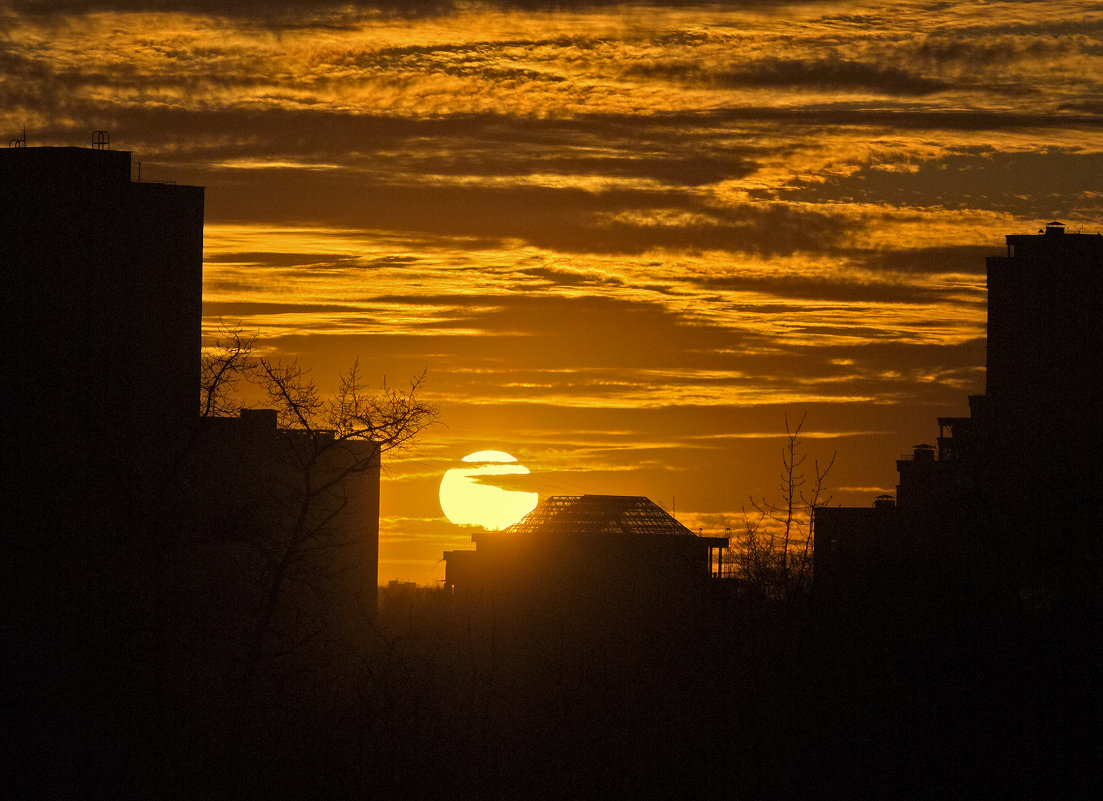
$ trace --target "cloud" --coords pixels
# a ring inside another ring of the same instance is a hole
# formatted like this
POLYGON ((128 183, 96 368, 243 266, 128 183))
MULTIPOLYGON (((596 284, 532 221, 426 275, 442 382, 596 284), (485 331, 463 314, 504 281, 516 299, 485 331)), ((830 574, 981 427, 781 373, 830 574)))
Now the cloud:
POLYGON ((558 187, 530 183, 523 175, 502 183, 475 182, 458 184, 434 181, 394 182, 385 175, 369 176, 356 171, 313 173, 293 169, 278 168, 228 176, 204 170, 182 180, 208 186, 207 212, 210 222, 278 221, 299 224, 321 224, 487 240, 520 240, 536 247, 575 253, 643 253, 653 249, 715 249, 764 254, 782 254, 828 248, 844 235, 838 217, 825 211, 783 203, 719 204, 699 195, 670 188, 616 188, 594 191, 570 185, 558 187), (282 187, 278 194, 271 191, 273 185, 282 187))
MULTIPOLYGON (((405 15, 436 14, 464 8, 471 4, 452 0, 20 0, 20 11, 27 14, 64 14, 107 11, 130 12, 184 12, 219 14, 248 17, 269 13, 275 15, 307 12, 353 10, 360 13, 384 12, 405 15)), ((534 11, 581 10, 624 5, 626 0, 487 0, 482 6, 534 11)), ((768 9, 772 7, 815 6, 824 0, 806 0, 802 3, 791 0, 723 0, 712 5, 722 8, 768 9)), ((644 6, 656 4, 644 2, 644 6)))
POLYGON ((900 282, 874 281, 863 283, 852 280, 789 277, 761 276, 750 274, 733 274, 722 276, 708 276, 698 280, 701 286, 714 289, 752 291, 767 293, 792 301, 803 300, 919 304, 943 302, 947 293, 944 288, 911 284, 900 282))
POLYGON ((1025 38, 1020 35, 1004 35, 987 38, 965 39, 958 37, 933 35, 925 38, 916 46, 908 48, 910 56, 917 58, 922 62, 940 67, 956 66, 972 68, 984 68, 1018 62, 1024 59, 1045 59, 1079 49, 1074 41, 1067 39, 1029 37, 1025 38))
POLYGON ((1057 108, 1062 111, 1070 111, 1082 114, 1097 115, 1103 116, 1103 99, 1098 100, 1078 101, 1063 102, 1057 108))
MULTIPOLYGON (((863 165, 847 176, 826 176, 820 181, 795 185, 781 192, 780 196, 807 200, 815 199, 848 200, 864 203, 968 209, 979 206, 1011 213, 1029 219, 1073 217, 1072 207, 1098 188, 1097 175, 1103 174, 1103 149, 1098 146, 1094 151, 1049 148, 1027 152, 1000 152, 990 147, 963 153, 950 153, 940 158, 916 160, 909 170, 884 169, 876 164, 863 165)), ((1097 200, 1094 204, 1096 214, 1103 213, 1103 204, 1097 200)))
POLYGON ((18 11, 27 16, 61 17, 76 14, 109 12, 132 13, 188 13, 263 21, 271 25, 286 24, 289 17, 297 20, 300 25, 306 20, 334 20, 351 13, 362 14, 381 12, 402 15, 440 14, 451 10, 457 5, 453 0, 20 0, 18 11))
POLYGON ((985 274, 985 257, 999 254, 991 247, 982 245, 946 245, 944 246, 888 249, 855 253, 855 258, 861 258, 864 268, 879 272, 933 274, 948 273, 981 275, 985 274))
POLYGON ((46 0, 0 4, 0 121, 15 136, 26 126, 32 144, 83 145, 92 129, 110 129, 115 149, 133 150, 145 178, 206 186, 206 332, 219 315, 260 331, 267 354, 303 359, 326 392, 357 353, 367 376, 429 374, 427 388, 449 424, 426 440, 423 459, 383 492, 388 542, 421 542, 434 562, 442 550, 433 471, 472 450, 499 446, 522 457, 542 493, 616 492, 678 498, 678 508, 717 523, 747 495, 771 492, 782 420, 806 411, 827 453, 839 439, 838 483, 854 492, 893 484, 893 455, 936 435, 935 416, 964 413, 967 394, 984 388, 984 256, 1001 252, 1004 233, 1029 233, 1051 217, 1094 231, 1103 212, 1097 186, 1103 116, 1097 3, 1072 18, 1037 3, 941 4, 910 2, 840 14, 839 3, 422 2, 46 0))
POLYGON ((309 314, 309 315, 342 312, 354 313, 363 311, 361 307, 330 304, 292 303, 282 303, 230 302, 206 301, 203 306, 204 315, 217 316, 229 320, 235 320, 246 315, 309 314))
POLYGON ((916 96, 929 95, 950 88, 948 83, 893 67, 843 60, 826 59, 808 60, 784 59, 763 59, 731 67, 703 67, 694 63, 672 62, 633 66, 626 71, 630 75, 673 79, 692 84, 702 84, 727 88, 738 87, 773 87, 804 88, 818 91, 869 92, 899 96, 916 96))
POLYGON ((246 264, 257 266, 289 267, 303 266, 325 262, 332 263, 333 253, 257 252, 236 252, 230 251, 211 254, 204 259, 208 263, 223 263, 246 264))

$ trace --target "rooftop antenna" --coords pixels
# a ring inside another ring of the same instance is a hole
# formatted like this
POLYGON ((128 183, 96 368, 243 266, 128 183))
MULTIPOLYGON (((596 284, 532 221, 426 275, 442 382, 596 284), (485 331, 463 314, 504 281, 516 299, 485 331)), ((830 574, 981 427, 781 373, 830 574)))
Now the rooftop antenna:
POLYGON ((96 150, 110 150, 110 137, 109 132, 101 130, 95 130, 92 135, 92 148, 96 150))
POLYGON ((19 148, 26 147, 26 129, 24 124, 22 138, 18 139, 10 139, 8 145, 9 148, 19 148))

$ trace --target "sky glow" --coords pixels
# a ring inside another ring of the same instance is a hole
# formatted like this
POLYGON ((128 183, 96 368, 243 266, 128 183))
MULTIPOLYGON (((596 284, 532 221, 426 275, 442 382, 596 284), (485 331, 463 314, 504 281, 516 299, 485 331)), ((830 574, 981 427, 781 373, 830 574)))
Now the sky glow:
POLYGON ((440 484, 439 493, 440 508, 451 523, 462 526, 472 526, 479 530, 500 530, 517 522, 537 505, 540 496, 535 492, 519 491, 501 483, 510 481, 506 477, 526 476, 531 473, 511 455, 501 451, 486 450, 464 456, 461 461, 472 466, 446 470, 440 484))
POLYGON ((209 341, 220 319, 257 331, 268 354, 303 360, 326 391, 358 354, 365 375, 394 382, 428 369, 427 389, 447 426, 431 432, 410 459, 392 462, 383 484, 380 580, 437 580, 441 551, 466 545, 470 535, 441 516, 435 493, 445 470, 473 451, 506 448, 531 470, 514 488, 548 494, 641 494, 671 506, 691 530, 737 528, 749 496, 773 495, 785 420, 808 414, 808 448, 824 459, 837 448, 834 501, 862 505, 895 484, 895 455, 937 435, 936 416, 964 414, 967 395, 984 390, 985 255, 999 254, 1007 233, 1031 233, 1052 218, 1092 233, 1103 225, 1103 2, 726 2, 698 6, 670 3, 419 2, 311 3, 294 0, 109 0, 0 3, 0 123, 11 139, 26 131, 29 145, 88 145, 93 129, 110 130, 113 148, 133 151, 144 179, 206 185, 205 333, 209 341))

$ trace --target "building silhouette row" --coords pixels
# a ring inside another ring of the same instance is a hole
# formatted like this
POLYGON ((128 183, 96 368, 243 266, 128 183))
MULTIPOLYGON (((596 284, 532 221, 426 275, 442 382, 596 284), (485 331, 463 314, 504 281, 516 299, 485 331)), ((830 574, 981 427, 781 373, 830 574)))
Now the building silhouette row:
POLYGON ((968 417, 939 417, 937 445, 921 444, 896 461, 899 478, 895 497, 882 495, 868 508, 819 508, 815 514, 815 568, 817 588, 825 598, 854 597, 917 582, 938 593, 948 582, 967 583, 993 603, 1022 608, 1084 603, 1098 597, 1100 583, 1103 482, 1098 451, 1103 441, 1103 354, 1098 339, 1103 313, 1103 235, 1071 233, 1060 222, 1052 222, 1036 235, 1007 235, 1007 254, 987 258, 988 305, 986 394, 970 396, 968 417))
MULTIPOLYGON (((1053 221, 1036 235, 1008 235, 1006 255, 987 258, 988 318, 986 393, 968 396, 968 416, 939 417, 936 444, 921 443, 895 461, 899 477, 895 495, 880 495, 870 507, 819 507, 814 512, 814 584, 821 601, 864 600, 893 595, 901 600, 1009 611, 1090 602, 1101 590, 1103 481, 1097 452, 1103 443, 1103 358, 1098 329, 1103 317, 1103 235, 1074 233, 1053 221)), ((618 585, 633 593, 654 585, 687 587, 711 576, 732 577, 723 557, 729 540, 696 536, 647 499, 616 496, 549 497, 522 521, 499 532, 475 533, 476 550, 446 551, 446 586, 460 596, 491 589, 500 592, 618 585)))
MULTIPOLYGON (((243 464, 291 459, 290 437, 267 412, 247 412, 239 419, 200 420, 195 410, 201 350, 203 188, 133 180, 130 153, 110 150, 103 136, 91 148, 11 148, 0 151, 3 259, 10 278, 7 323, 13 333, 8 372, 17 382, 8 394, 8 458, 22 477, 12 508, 18 530, 35 534, 24 541, 26 565, 48 564, 81 578, 98 569, 105 585, 128 587, 153 555, 170 553, 182 531, 211 526, 218 513, 244 527, 250 505, 261 520, 272 501, 231 473, 243 464)), ((881 554, 932 561, 977 551, 993 554, 1022 594, 1051 592, 1078 569, 1087 584, 1099 551, 1100 466, 1103 358, 1097 342, 1103 302, 1103 237, 1067 231, 1055 221, 1037 235, 1009 235, 1006 255, 988 257, 987 393, 969 397, 969 416, 939 418, 937 445, 920 445, 896 463, 900 476, 895 498, 881 496, 871 508, 821 508, 816 513, 816 585, 838 591, 870 582, 881 554)), ((506 555, 512 541, 545 539, 552 519, 569 520, 576 536, 594 527, 576 511, 593 506, 611 519, 639 500, 587 495, 586 499, 551 499, 520 529, 478 536, 479 555, 448 553, 449 586, 459 587, 498 572, 523 575, 551 559, 506 555)), ((378 471, 341 490, 357 512, 346 516, 360 543, 356 572, 368 588, 377 585, 378 471)), ((22 570, 32 607, 47 608, 58 596, 45 569, 22 570)), ((611 576, 634 560, 607 556, 611 576)), ((720 562, 701 538, 704 560, 720 571, 720 562)), ((634 513, 637 537, 644 518, 634 513)))
MULTIPOLYGON (((231 788, 279 787, 285 754, 308 754, 296 781, 319 791, 350 763, 379 753, 379 772, 423 773, 426 753, 398 748, 413 730, 402 713, 426 705, 418 683, 433 681, 434 663, 404 662, 389 638, 374 651, 345 647, 369 639, 377 585, 380 452, 374 445, 343 443, 332 432, 281 427, 278 410, 246 408, 234 417, 200 418, 203 188, 134 181, 131 158, 99 136, 93 148, 0 149, 0 262, 8 271, 4 448, 6 556, 10 720, 22 797, 109 795, 249 797, 231 788), (381 714, 372 718, 365 696, 377 692, 381 714), (364 665, 367 652, 394 663, 364 665), (335 748, 358 736, 361 750, 335 748), (318 736, 321 748, 299 748, 318 736)), ((815 510, 815 592, 830 615, 790 616, 799 606, 750 603, 740 616, 736 582, 721 582, 727 537, 699 537, 645 497, 588 495, 549 498, 509 530, 476 534, 476 549, 446 552, 448 594, 440 608, 461 635, 439 697, 484 693, 417 743, 450 747, 440 731, 473 733, 472 760, 438 763, 481 771, 486 752, 500 752, 507 771, 519 745, 544 758, 550 744, 590 760, 619 787, 625 771, 662 754, 725 788, 735 772, 715 754, 752 754, 740 765, 786 779, 770 760, 827 735, 836 748, 807 770, 822 791, 822 767, 860 776, 885 737, 899 737, 897 769, 913 769, 926 781, 948 751, 975 768, 975 745, 1004 721, 1027 732, 991 739, 990 754, 1011 743, 1013 758, 1033 756, 1036 722, 1049 720, 1056 753, 1089 737, 1061 738, 1098 664, 1083 658, 1067 694, 1060 685, 1082 640, 1069 637, 1056 659, 988 681, 1034 628, 1011 629, 1011 647, 962 659, 956 631, 941 625, 973 608, 1051 610, 1100 599, 1102 369, 1098 333, 1103 305, 1103 240, 1051 223, 1037 235, 1007 237, 1008 253, 988 259, 989 313, 986 394, 970 396, 968 416, 938 418, 939 437, 897 460, 897 492, 866 507, 815 510), (1059 689, 1026 703, 1027 717, 1002 713, 1022 692, 1021 675, 1059 689), (991 710, 958 734, 961 705, 989 685, 991 710), (909 620, 897 642, 858 636, 868 620, 909 620), (536 692, 509 693, 508 670, 528 665, 536 692), (940 692, 931 689, 954 675, 982 676, 940 692), (900 603, 879 616, 865 613, 888 597, 900 603), (952 616, 915 614, 942 603, 952 616), (486 715, 503 699, 510 714, 486 715), (587 739, 592 722, 608 739, 587 739)), ((552 758, 546 776, 559 779, 565 760, 552 758)))

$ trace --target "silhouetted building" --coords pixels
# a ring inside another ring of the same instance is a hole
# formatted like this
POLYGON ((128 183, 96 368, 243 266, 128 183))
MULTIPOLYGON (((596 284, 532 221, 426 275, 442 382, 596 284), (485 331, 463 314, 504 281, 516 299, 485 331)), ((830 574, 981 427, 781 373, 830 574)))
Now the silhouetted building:
MULTIPOLYGON (((982 424, 991 475, 985 478, 1007 502, 1000 505, 1013 513, 1001 525, 1030 527, 1047 532, 1040 548, 1099 556, 1100 508, 1103 497, 1103 478, 1098 451, 1103 443, 1103 350, 1100 346, 1100 326, 1103 321, 1103 235, 1068 233, 1060 222, 1050 222, 1039 235, 1008 235, 1006 256, 988 257, 988 340, 987 402, 982 424)), ((1054 553, 1026 553, 1024 559, 1055 557, 1054 553)))
POLYGON ((531 593, 584 591, 609 587, 630 596, 657 591, 679 591, 700 585, 716 573, 729 539, 722 537, 705 537, 696 535, 647 498, 635 496, 582 495, 549 497, 519 522, 499 532, 480 532, 472 535, 476 550, 446 552, 446 586, 458 594, 488 589, 531 593))
POLYGON ((278 428, 275 409, 243 409, 238 417, 202 418, 197 440, 184 459, 171 498, 166 498, 161 530, 175 545, 165 556, 163 604, 181 619, 170 628, 178 633, 168 648, 171 663, 186 678, 211 685, 225 684, 243 666, 278 675, 292 673, 342 658, 351 643, 363 642, 376 609, 380 472, 380 453, 377 443, 336 440, 332 432, 278 428), (219 655, 215 660, 204 649, 214 649, 219 655))
POLYGON ((1068 233, 1063 224, 1051 221, 1039 235, 1007 235, 1007 256, 988 256, 987 401, 991 427, 1014 436, 1007 438, 1022 452, 1035 453, 1034 444, 1048 448, 1056 435, 1069 447, 1084 439, 1085 425, 1096 425, 1103 402, 1103 356, 1099 344, 1103 289, 1103 236, 1068 233))
POLYGON ((211 732, 209 717, 246 705, 250 689, 271 675, 275 658, 313 676, 364 629, 376 607, 380 453, 376 444, 337 442, 332 433, 280 430, 273 410, 245 410, 239 418, 200 420, 203 188, 132 181, 130 153, 107 150, 105 136, 94 149, 13 147, 0 152, 0 262, 6 271, 4 314, 8 342, 3 447, 9 595, 13 598, 9 645, 17 667, 19 737, 27 746, 26 776, 43 790, 70 782, 78 794, 93 786, 116 787, 191 744, 196 731, 211 732))
POLYGON ((9 497, 5 504, 9 547, 3 560, 13 579, 5 584, 14 600, 13 650, 20 662, 20 702, 33 709, 18 737, 50 765, 44 770, 92 774, 139 752, 151 707, 148 688, 155 679, 155 597, 150 582, 166 544, 154 525, 168 477, 196 431, 199 371, 204 189, 196 187, 133 182, 130 153, 103 149, 18 147, 0 150, 0 259, 5 271, 4 319, 7 335, 3 461, 9 497))
POLYGON ((65 527, 79 508, 80 528, 140 526, 150 511, 150 495, 193 431, 199 373, 204 189, 197 187, 131 181, 131 154, 123 151, 60 147, 0 149, 0 260, 6 272, 4 315, 9 331, 8 372, 19 384, 8 393, 10 438, 23 463, 20 472, 34 501, 21 525, 31 529, 65 527), (65 504, 49 503, 60 491, 70 500, 65 504), (116 509, 127 509, 124 519, 117 519, 116 509), (33 495, 45 487, 46 497, 33 495))
POLYGON ((989 583, 985 590, 1014 597, 1013 603, 1044 605, 1098 593, 1101 550, 1103 480, 1097 452, 1103 440, 1103 359, 1098 342, 1100 322, 1103 318, 1103 236, 1067 233, 1062 223, 1051 222, 1037 235, 1007 235, 1008 255, 987 258, 988 296, 987 395, 969 396, 969 417, 940 417, 937 447, 923 443, 897 461, 899 480, 894 506, 882 497, 872 508, 819 508, 815 514, 815 582, 821 594, 864 593, 883 579, 891 583, 905 575, 937 587, 939 574, 989 583))

